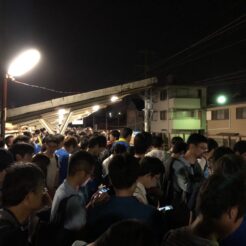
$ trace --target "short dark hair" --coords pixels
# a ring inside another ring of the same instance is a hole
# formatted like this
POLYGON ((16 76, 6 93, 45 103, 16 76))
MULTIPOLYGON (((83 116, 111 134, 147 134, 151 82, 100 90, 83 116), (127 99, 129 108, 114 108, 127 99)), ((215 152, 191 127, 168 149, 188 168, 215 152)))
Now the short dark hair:
POLYGON ((69 148, 67 147, 73 146, 71 147, 76 148, 78 145, 77 139, 74 137, 66 137, 64 143, 64 147, 69 148))
POLYGON ((30 144, 22 142, 24 143, 18 143, 14 144, 11 149, 11 153, 13 154, 14 160, 16 160, 16 156, 17 154, 21 156, 22 157, 23 157, 27 154, 34 154, 34 147, 30 144))
POLYGON ((239 141, 235 144, 233 149, 235 153, 236 152, 237 152, 241 155, 246 152, 246 141, 244 140, 240 140, 242 141, 239 141))
POLYGON ((45 178, 47 175, 47 169, 50 163, 50 159, 45 155, 43 153, 39 153, 37 154, 32 158, 32 162, 36 164, 43 172, 45 174, 45 178))
POLYGON ((38 188, 40 184, 45 184, 45 181, 43 173, 40 168, 35 165, 31 163, 22 163, 20 164, 15 164, 10 167, 6 169, 6 173, 2 187, 2 201, 3 207, 15 206, 22 202, 25 198, 28 193, 34 191, 38 188))
POLYGON ((164 166, 160 159, 159 159, 155 157, 150 157, 146 156, 139 162, 140 166, 140 176, 145 176, 143 175, 150 174, 152 176, 153 176, 164 173, 165 169, 164 170, 164 166))
POLYGON ((113 130, 110 132, 110 136, 111 135, 117 139, 115 140, 118 140, 120 136, 120 132, 117 130, 113 130))
POLYGON ((95 241, 95 245, 98 246, 107 246, 111 245, 124 246, 150 246, 148 245, 156 246, 157 244, 155 237, 152 230, 150 228, 147 224, 141 221, 130 219, 132 220, 126 220, 120 221, 114 224, 95 241))
POLYGON ((89 138, 87 136, 83 136, 81 139, 80 143, 80 147, 82 150, 86 150, 88 148, 89 142, 89 138))
POLYGON ((25 135, 19 135, 13 140, 13 144, 20 143, 18 142, 30 143, 30 137, 29 137, 25 135))
POLYGON ((211 152, 209 151, 214 150, 218 148, 218 143, 212 138, 208 138, 207 140, 208 148, 208 152, 211 152))
POLYGON ((181 154, 182 152, 185 153, 187 151, 188 147, 188 145, 184 142, 176 142, 173 147, 172 152, 175 154, 181 154))
POLYGON ((46 144, 50 143, 54 143, 58 145, 59 144, 58 140, 56 136, 52 134, 50 134, 46 136, 43 140, 46 144))
POLYGON ((158 148, 162 147, 164 143, 164 142, 161 136, 153 136, 152 139, 152 143, 153 147, 158 148))
POLYGON ((212 157, 213 162, 215 162, 220 158, 225 155, 230 154, 234 154, 234 153, 231 148, 223 146, 219 147, 216 149, 215 150, 212 157))
POLYGON ((116 142, 112 147, 112 152, 115 154, 122 154, 127 152, 127 149, 125 145, 121 144, 116 142))
POLYGON ((146 132, 142 132, 140 133, 139 133, 135 136, 134 141, 134 145, 135 153, 138 154, 145 154, 150 146, 151 146, 152 138, 151 134, 146 132))
POLYGON ((138 162, 136 158, 128 154, 123 154, 119 155, 115 155, 112 159, 109 164, 109 177, 114 188, 119 189, 130 188, 136 181, 139 175, 140 167, 138 162))
POLYGON ((80 150, 72 155, 71 156, 69 161, 68 170, 68 174, 69 176, 73 176, 79 171, 83 170, 88 173, 90 173, 92 170, 95 164, 95 160, 91 154, 85 151, 80 150))
POLYGON ((107 145, 107 140, 105 136, 103 135, 98 135, 97 137, 98 139, 99 147, 104 147, 104 149, 107 145))
POLYGON ((99 143, 98 136, 94 136, 90 138, 89 137, 88 146, 90 148, 94 148, 97 144, 99 147, 99 143))
POLYGON ((24 131, 23 134, 25 136, 29 137, 31 140, 32 136, 32 133, 28 131, 24 131))
POLYGON ((61 143, 63 142, 65 138, 64 135, 60 134, 55 134, 55 136, 59 145, 61 143))
POLYGON ((191 144, 197 145, 201 143, 207 143, 207 139, 206 137, 202 135, 197 133, 194 133, 190 135, 187 141, 188 146, 191 144))
POLYGON ((220 173, 217 173, 211 176, 210 176, 208 180, 201 186, 197 202, 197 212, 199 212, 203 215, 205 219, 211 219, 209 220, 218 219, 222 216, 223 212, 224 213, 230 208, 237 206, 238 208, 238 218, 244 216, 246 209, 246 182, 245 175, 241 174, 226 176, 220 173))
POLYGON ((222 173, 225 175, 232 175, 239 172, 245 172, 246 174, 246 160, 240 156, 238 155, 232 154, 228 154, 230 155, 225 155, 220 158, 214 163, 213 164, 213 171, 217 173, 222 173))
POLYGON ((180 137, 180 136, 176 136, 171 139, 171 144, 174 145, 178 142, 184 142, 183 138, 180 137))
POLYGON ((5 149, 0 149, 0 172, 1 172, 11 165, 12 164, 14 160, 13 157, 9 151, 5 149))
POLYGON ((122 129, 121 128, 120 135, 122 138, 127 138, 127 137, 132 135, 133 132, 131 128, 128 128, 126 127, 122 129))

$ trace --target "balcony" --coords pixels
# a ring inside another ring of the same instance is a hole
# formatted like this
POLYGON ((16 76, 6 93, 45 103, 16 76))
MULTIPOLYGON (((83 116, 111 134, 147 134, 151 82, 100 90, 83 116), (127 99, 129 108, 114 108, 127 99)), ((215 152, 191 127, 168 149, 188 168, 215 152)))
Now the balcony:
POLYGON ((169 99, 169 108, 178 109, 200 109, 201 107, 201 102, 200 98, 171 98, 173 99, 169 99))
POLYGON ((196 130, 201 129, 201 120, 196 118, 186 118, 182 119, 174 119, 169 121, 170 127, 171 128, 175 130, 196 130))

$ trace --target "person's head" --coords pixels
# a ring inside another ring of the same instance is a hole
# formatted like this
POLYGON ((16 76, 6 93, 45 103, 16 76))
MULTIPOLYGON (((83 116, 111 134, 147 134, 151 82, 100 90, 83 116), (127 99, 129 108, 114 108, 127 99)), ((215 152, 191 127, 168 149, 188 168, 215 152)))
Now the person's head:
POLYGON ((75 179, 79 186, 86 182, 90 178, 92 174, 94 169, 95 161, 92 155, 89 153, 85 151, 79 151, 71 155, 69 162, 68 169, 68 177, 75 179))
POLYGON ((226 176, 220 173, 218 173, 209 177, 209 178, 202 186, 199 193, 197 203, 197 212, 202 216, 203 220, 207 222, 218 236, 220 238, 224 238, 232 232, 238 228, 242 221, 246 211, 246 182, 245 175, 234 175, 226 176))
POLYGON ((134 144, 135 154, 139 155, 143 155, 148 151, 151 146, 152 138, 151 134, 146 132, 141 132, 136 135, 134 139, 134 144))
POLYGON ((95 241, 92 245, 97 246, 150 246, 148 245, 156 246, 157 244, 155 237, 152 230, 144 223, 138 220, 124 220, 114 224, 95 241))
POLYGON ((122 129, 121 129, 120 133, 120 137, 126 139, 127 142, 130 143, 132 134, 133 133, 132 129, 126 127, 122 129))
POLYGON ((14 161, 12 156, 10 152, 4 149, 0 149, 0 183, 2 183, 6 173, 6 168, 8 168, 13 162, 14 161))
POLYGON ((12 144, 13 146, 14 136, 12 135, 8 135, 10 136, 5 137, 5 143, 8 149, 11 148, 12 144))
POLYGON ((229 147, 220 146, 222 147, 217 147, 213 152, 212 157, 211 155, 208 159, 207 157, 208 162, 207 163, 209 174, 210 175, 212 175, 214 171, 215 168, 216 170, 215 164, 219 159, 225 155, 235 154, 234 153, 229 147))
POLYGON ((80 148, 81 150, 85 150, 86 151, 88 147, 89 143, 89 138, 86 136, 82 136, 81 139, 80 144, 80 148))
POLYGON ((54 153, 58 148, 59 145, 58 140, 55 135, 51 135, 51 134, 47 136, 46 136, 43 141, 44 141, 46 149, 46 151, 51 152, 49 153, 54 153))
POLYGON ((214 151, 218 148, 218 144, 213 138, 209 138, 207 139, 207 143, 208 149, 207 147, 207 152, 204 153, 204 157, 208 160, 213 157, 214 151))
POLYGON ((246 158, 246 141, 244 140, 240 140, 242 141, 239 141, 235 144, 233 149, 235 153, 236 154, 241 155, 245 160, 246 158))
POLYGON ((201 158, 207 150, 207 138, 204 136, 200 134, 196 133, 190 135, 187 141, 188 147, 188 151, 197 158, 201 158))
POLYGON ((144 186, 144 187, 148 189, 149 188, 156 187, 160 179, 161 174, 165 173, 164 172, 164 166, 162 162, 158 158, 154 157, 149 157, 145 156, 139 163, 140 165, 139 180, 144 186))
POLYGON ((103 135, 99 135, 97 136, 99 145, 100 153, 105 150, 105 149, 107 145, 107 140, 105 136, 103 135))
POLYGON ((119 139, 120 135, 120 132, 117 130, 113 130, 110 132, 109 139, 111 142, 114 142, 119 139))
POLYGON ((23 135, 28 137, 30 140, 32 137, 32 133, 29 131, 25 131, 24 130, 23 135))
POLYGON ((171 147, 172 149, 174 145, 178 142, 184 142, 183 138, 180 137, 180 136, 176 136, 172 138, 171 141, 171 147))
POLYGON ((94 136, 90 138, 88 144, 88 148, 90 153, 96 156, 99 156, 101 152, 105 149, 106 145, 106 138, 103 136, 94 136))
POLYGON ((47 174, 47 169, 50 163, 50 159, 45 155, 43 153, 39 153, 37 154, 32 158, 32 162, 36 164, 43 172, 46 178, 47 174))
POLYGON ((181 156, 185 154, 188 148, 188 145, 184 142, 176 142, 173 147, 172 152, 173 154, 177 155, 181 155, 181 156))
POLYGON ((76 138, 74 137, 66 137, 65 141, 64 142, 64 147, 68 153, 72 154, 76 149, 77 151, 78 146, 78 143, 76 138))
POLYGON ((212 161, 213 163, 215 162, 223 156, 226 155, 230 154, 234 154, 234 153, 231 148, 223 146, 222 146, 220 147, 219 147, 216 149, 215 150, 212 157, 212 161))
POLYGON ((109 176, 111 183, 116 191, 119 190, 129 190, 133 193, 135 189, 136 185, 136 182, 139 175, 140 167, 138 162, 136 158, 128 154, 124 154, 120 155, 115 155, 112 159, 109 164, 109 176))
POLYGON ((152 139, 152 146, 155 148, 159 149, 163 148, 164 141, 163 140, 161 136, 153 136, 152 139))
POLYGON ((34 153, 34 147, 30 144, 22 142, 23 143, 19 142, 20 143, 13 144, 12 149, 11 147, 11 152, 13 155, 14 160, 17 162, 30 162, 32 161, 32 157, 34 153))
POLYGON ((6 173, 3 184, 2 189, 2 204, 4 208, 8 208, 13 207, 20 206, 22 210, 31 213, 41 208, 43 204, 43 197, 45 190, 45 181, 43 173, 40 168, 35 165, 31 163, 22 163, 20 164, 15 164, 10 167, 6 169, 6 173))
POLYGON ((126 146, 122 144, 117 144, 117 142, 114 146, 113 144, 112 150, 113 154, 123 154, 127 152, 126 146))
POLYGON ((30 145, 31 141, 31 138, 25 135, 19 135, 13 140, 13 144, 20 143, 29 143, 30 145))
POLYGON ((60 134, 56 134, 55 136, 57 140, 58 145, 57 149, 59 149, 63 147, 64 139, 65 139, 64 135, 60 134))
POLYGON ((213 163, 212 167, 213 173, 221 173, 225 175, 232 175, 239 172, 245 172, 246 174, 246 161, 243 157, 233 154, 227 154, 218 159, 217 161, 213 163))

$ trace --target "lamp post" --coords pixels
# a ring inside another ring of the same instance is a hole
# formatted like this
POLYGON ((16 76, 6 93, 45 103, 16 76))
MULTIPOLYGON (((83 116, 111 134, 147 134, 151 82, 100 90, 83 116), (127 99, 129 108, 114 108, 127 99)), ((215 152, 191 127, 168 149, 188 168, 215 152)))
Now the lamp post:
POLYGON ((7 84, 9 79, 13 79, 14 81, 14 76, 20 76, 24 74, 30 70, 37 64, 40 59, 40 52, 35 49, 30 49, 25 51, 20 54, 11 62, 9 66, 8 71, 5 75, 4 79, 3 80, 2 96, 1 115, 1 136, 4 141, 5 135, 5 128, 7 116, 7 84))

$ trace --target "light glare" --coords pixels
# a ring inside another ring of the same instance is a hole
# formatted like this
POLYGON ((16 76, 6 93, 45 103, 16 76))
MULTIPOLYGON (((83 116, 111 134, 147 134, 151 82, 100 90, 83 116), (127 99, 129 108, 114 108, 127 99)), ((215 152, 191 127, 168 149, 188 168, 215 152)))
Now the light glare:
POLYGON ((217 102, 217 103, 222 104, 226 103, 227 99, 226 96, 222 95, 220 95, 219 97, 218 95, 217 102))
POLYGON ((100 106, 98 105, 93 106, 92 108, 94 112, 99 110, 100 108, 100 106))
POLYGON ((112 96, 111 98, 111 102, 115 102, 119 99, 118 96, 112 96))
POLYGON ((25 51, 18 56, 11 62, 8 70, 8 74, 11 76, 20 76, 24 74, 30 70, 39 62, 40 58, 40 54, 38 50, 34 49, 30 49, 30 50, 25 51))

